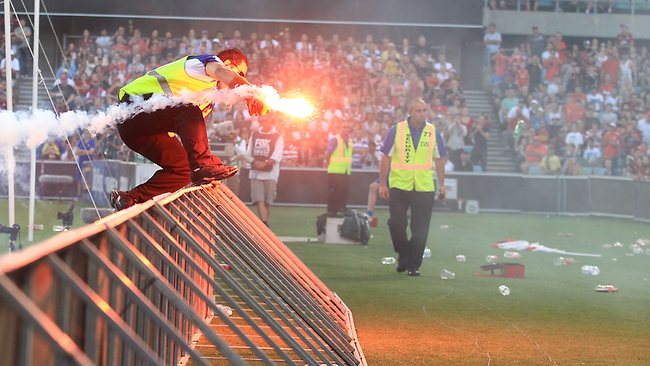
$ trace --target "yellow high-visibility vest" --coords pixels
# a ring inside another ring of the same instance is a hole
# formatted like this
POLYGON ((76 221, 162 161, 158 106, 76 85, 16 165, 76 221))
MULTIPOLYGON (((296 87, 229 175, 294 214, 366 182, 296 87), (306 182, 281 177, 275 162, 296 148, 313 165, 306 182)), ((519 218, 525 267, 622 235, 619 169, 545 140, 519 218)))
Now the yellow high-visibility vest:
MULTIPOLYGON (((183 96, 186 92, 194 93, 211 89, 216 87, 217 81, 208 82, 194 78, 188 75, 185 70, 185 63, 188 57, 185 57, 165 65, 163 65, 130 82, 119 91, 119 95, 120 101, 125 94, 133 96, 137 95, 154 94, 161 94, 167 96, 183 96)), ((189 101, 200 108, 205 118, 212 110, 212 101, 206 97, 195 96, 189 97, 189 101)))
POLYGON ((336 136, 337 142, 337 146, 335 150, 331 155, 327 171, 328 173, 339 174, 344 174, 351 175, 352 157, 352 139, 348 137, 347 146, 339 135, 336 136))
POLYGON ((435 185, 433 177, 433 164, 434 150, 437 146, 435 126, 427 122, 422 131, 417 150, 415 148, 407 121, 402 121, 397 124, 393 153, 390 166, 389 185, 392 188, 396 188, 407 191, 430 192, 435 191, 435 185))

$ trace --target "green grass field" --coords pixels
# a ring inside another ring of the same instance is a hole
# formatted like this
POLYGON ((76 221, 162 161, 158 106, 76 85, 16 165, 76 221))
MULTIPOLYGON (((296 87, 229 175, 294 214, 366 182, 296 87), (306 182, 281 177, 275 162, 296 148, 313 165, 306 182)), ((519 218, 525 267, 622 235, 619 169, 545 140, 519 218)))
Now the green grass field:
MULTIPOLYGON (((370 365, 650 365, 650 349, 646 346, 650 337, 650 255, 633 255, 629 245, 639 238, 650 238, 649 225, 625 220, 518 215, 434 213, 428 243, 433 255, 423 261, 421 278, 412 278, 395 272, 395 265, 381 265, 381 258, 394 255, 386 226, 387 212, 379 210, 380 224, 368 246, 355 246, 306 243, 289 243, 291 248, 352 310, 361 344, 370 365), (574 257, 578 263, 555 267, 553 260, 558 254, 524 252, 521 260, 509 260, 526 265, 526 279, 492 278, 477 276, 486 256, 492 254, 502 257, 503 250, 493 248, 492 243, 505 238, 521 239, 568 251, 603 254, 602 258, 574 257), (585 264, 598 265, 601 271, 599 276, 581 275, 580 267, 585 264), (613 284, 621 290, 617 293, 596 293, 593 287, 598 284, 613 284), (457 279, 444 281, 438 277, 442 268, 455 272, 457 279), (509 286, 512 294, 503 297, 497 290, 501 283, 509 286), (467 263, 454 261, 457 254, 466 255, 467 263), (623 247, 602 247, 616 242, 622 243, 623 247), (441 230, 441 225, 448 225, 448 229, 441 230)), ((270 224, 278 236, 315 236, 315 218, 323 209, 274 207, 270 224)), ((46 231, 36 232, 36 242, 52 235, 52 225, 57 225, 56 212, 66 209, 66 203, 37 202, 37 222, 45 225, 46 231)), ((17 201, 17 223, 27 226, 26 202, 17 201)), ((0 252, 6 251, 7 236, 0 238, 0 252)), ((6 217, 6 201, 0 203, 1 217, 6 217)), ((81 226, 77 208, 75 212, 75 226, 81 226)), ((26 230, 22 230, 23 244, 28 244, 26 230)))

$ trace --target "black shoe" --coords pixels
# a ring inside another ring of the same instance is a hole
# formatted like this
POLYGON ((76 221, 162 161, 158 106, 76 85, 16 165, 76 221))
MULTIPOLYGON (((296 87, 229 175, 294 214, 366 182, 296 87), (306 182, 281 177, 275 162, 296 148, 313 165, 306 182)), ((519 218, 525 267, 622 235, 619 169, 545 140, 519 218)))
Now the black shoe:
POLYGON ((224 164, 215 164, 213 165, 208 165, 197 168, 192 171, 191 176, 192 183, 196 185, 206 184, 214 181, 218 181, 227 179, 235 175, 238 171, 238 167, 234 166, 228 166, 224 164))
POLYGON ((123 210, 136 204, 137 202, 126 192, 113 190, 110 194, 110 205, 117 211, 123 210))
POLYGON ((400 256, 398 258, 396 270, 399 273, 405 272, 407 269, 407 264, 405 259, 404 259, 400 256))
POLYGON ((417 277, 421 276, 419 270, 415 269, 409 269, 407 273, 408 276, 417 277))

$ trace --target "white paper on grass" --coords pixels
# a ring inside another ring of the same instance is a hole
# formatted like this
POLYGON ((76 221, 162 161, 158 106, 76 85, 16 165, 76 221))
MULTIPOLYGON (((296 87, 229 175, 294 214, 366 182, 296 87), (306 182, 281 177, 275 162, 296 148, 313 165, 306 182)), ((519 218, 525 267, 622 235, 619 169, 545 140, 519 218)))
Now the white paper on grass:
POLYGON ((498 242, 494 246, 497 248, 506 250, 529 251, 538 252, 553 253, 569 255, 577 256, 596 257, 602 257, 602 254, 583 253, 571 252, 559 249, 547 247, 538 243, 530 243, 524 240, 513 240, 509 241, 498 242))

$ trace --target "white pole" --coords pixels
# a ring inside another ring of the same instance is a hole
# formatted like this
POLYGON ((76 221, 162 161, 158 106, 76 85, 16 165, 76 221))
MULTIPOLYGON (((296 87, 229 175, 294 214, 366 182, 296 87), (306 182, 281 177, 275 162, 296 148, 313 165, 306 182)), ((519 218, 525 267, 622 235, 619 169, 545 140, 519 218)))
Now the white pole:
MULTIPOLYGON (((38 109, 38 104, 39 66, 39 55, 40 19, 40 0, 34 0, 34 31, 32 35, 33 47, 33 55, 32 76, 33 80, 32 85, 32 114, 38 109)), ((31 162, 30 166, 31 170, 30 177, 29 217, 28 241, 33 242, 34 230, 35 191, 36 173, 36 146, 31 147, 31 162)))
MULTIPOLYGON (((12 68, 11 45, 11 31, 10 22, 11 18, 10 11, 10 0, 5 0, 4 3, 5 39, 5 62, 7 93, 7 111, 12 112, 13 110, 12 68)), ((15 208, 14 185, 15 157, 14 159, 13 146, 8 145, 6 151, 8 186, 8 202, 9 220, 8 225, 11 226, 15 224, 15 208)))

